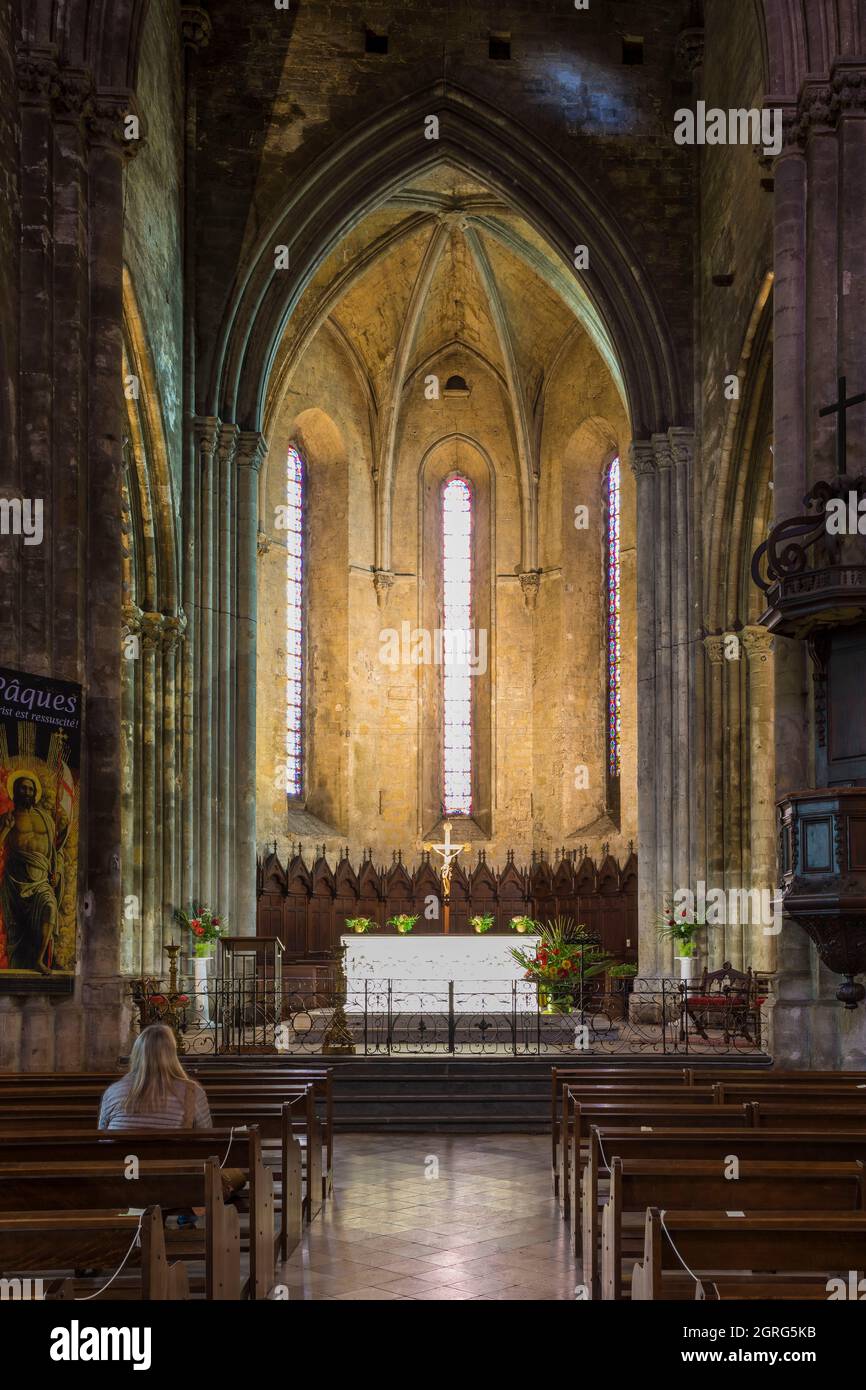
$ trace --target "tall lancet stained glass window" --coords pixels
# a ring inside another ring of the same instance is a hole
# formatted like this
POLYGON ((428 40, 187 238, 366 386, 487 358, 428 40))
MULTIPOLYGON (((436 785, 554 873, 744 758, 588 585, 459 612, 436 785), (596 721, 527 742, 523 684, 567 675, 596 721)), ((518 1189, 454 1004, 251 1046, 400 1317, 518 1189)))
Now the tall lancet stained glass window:
POLYGON ((304 462, 296 448, 289 447, 287 463, 285 525, 287 556, 286 687, 286 789, 289 796, 300 797, 303 793, 304 641, 304 462))
POLYGON ((606 652, 607 674, 607 762, 608 780, 618 778, 621 770, 621 572, 620 549, 620 459, 615 457, 607 469, 605 480, 605 506, 606 526, 605 549, 606 584, 606 652))
POLYGON ((470 815, 472 811, 472 681, 468 659, 470 650, 472 615, 472 550, 473 498, 471 486, 465 478, 453 477, 445 483, 442 493, 443 628, 443 802, 445 815, 470 815))

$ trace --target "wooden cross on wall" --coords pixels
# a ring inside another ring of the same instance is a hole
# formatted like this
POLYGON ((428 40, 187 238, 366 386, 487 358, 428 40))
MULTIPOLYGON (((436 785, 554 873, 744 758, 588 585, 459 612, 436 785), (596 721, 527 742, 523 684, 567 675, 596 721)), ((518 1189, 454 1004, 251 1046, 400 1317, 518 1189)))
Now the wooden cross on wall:
POLYGON ((849 398, 846 397, 846 377, 841 375, 838 379, 838 397, 837 401, 819 410, 819 417, 825 417, 838 413, 837 436, 837 474, 843 478, 847 472, 847 410, 866 401, 866 391, 849 398))

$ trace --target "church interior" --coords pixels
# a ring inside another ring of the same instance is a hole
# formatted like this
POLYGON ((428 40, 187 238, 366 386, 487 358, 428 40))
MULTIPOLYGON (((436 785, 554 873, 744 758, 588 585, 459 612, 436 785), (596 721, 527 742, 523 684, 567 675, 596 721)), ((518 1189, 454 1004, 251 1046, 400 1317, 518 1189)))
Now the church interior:
POLYGON ((241 1301, 842 1301, 866 1297, 866 702, 866 6, 863 0, 427 0, 202 0, 12 0, 0 8, 0 1288, 3 1298, 241 1301))

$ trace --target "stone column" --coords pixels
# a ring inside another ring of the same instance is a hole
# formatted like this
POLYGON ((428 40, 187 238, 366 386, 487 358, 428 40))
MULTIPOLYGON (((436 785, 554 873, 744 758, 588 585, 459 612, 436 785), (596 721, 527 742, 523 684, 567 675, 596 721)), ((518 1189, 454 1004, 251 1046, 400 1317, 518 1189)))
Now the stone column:
POLYGON ((89 124, 90 329, 88 479, 88 572, 86 582, 86 664, 87 694, 85 736, 86 802, 82 819, 87 829, 84 853, 94 910, 85 926, 83 1001, 85 1007, 87 1060, 93 1068, 113 1064, 127 1034, 131 1010, 120 975, 122 898, 120 872, 121 810, 121 619, 123 594, 122 485, 123 394, 120 388, 122 359, 123 160, 136 146, 124 139, 123 119, 130 110, 130 99, 120 94, 95 98, 89 124))
MULTIPOLYGON (((704 646, 710 674, 706 683, 707 699, 705 715, 707 730, 706 752, 707 766, 707 856, 705 866, 707 886, 720 886, 725 883, 726 863, 725 818, 725 795, 726 781, 724 728, 725 724, 725 635, 719 634, 704 637, 704 646)), ((714 970, 723 964, 725 946, 724 933, 709 933, 706 948, 708 967, 714 970)))
POLYGON ((656 790, 655 781, 656 747, 655 711, 656 693, 655 644, 656 578, 656 461, 651 442, 632 441, 629 460, 636 481, 637 701, 641 715, 638 721, 637 779, 638 793, 638 867, 639 963, 642 976, 652 980, 659 974, 659 945, 655 921, 660 910, 656 854, 656 790))
POLYGON ((141 611, 135 604, 127 604, 123 611, 125 636, 134 643, 127 652, 125 641, 122 671, 122 732, 121 739, 122 785, 121 820, 122 832, 121 861, 125 892, 122 929, 121 970, 124 975, 138 975, 141 968, 141 829, 138 813, 137 787, 134 780, 140 765, 141 702, 139 698, 141 663, 141 611))
MULTIPOLYGON (((864 215, 866 211, 866 64, 861 60, 838 60, 831 75, 831 105, 837 121, 839 173, 838 220, 839 275, 838 282, 838 333, 840 370, 847 374, 849 391, 858 393, 866 389, 866 335, 863 330, 866 319, 866 237, 864 233, 864 215)), ((866 472, 866 406, 859 406, 849 414, 847 459, 849 476, 859 476, 866 472)))
POLYGON ((164 618, 161 649, 162 671, 161 746, 164 833, 162 848, 161 921, 156 943, 162 968, 164 964, 163 946, 167 936, 171 939, 174 910, 181 905, 179 798, 181 779, 181 763, 178 739, 178 676, 180 668, 180 648, 184 639, 185 619, 183 613, 164 618))
POLYGON ((221 913, 233 913, 231 902, 234 884, 235 805, 232 790, 236 754, 234 739, 236 673, 234 663, 235 591, 233 558, 237 520, 235 514, 235 456, 239 431, 236 425, 224 425, 219 432, 218 451, 218 601, 219 624, 218 647, 217 788, 218 792, 216 838, 218 849, 216 864, 215 903, 221 913))
MULTIPOLYGON (((52 670, 51 627, 53 607, 51 566, 56 535, 52 510, 53 491, 54 379, 53 304, 54 298, 54 174, 55 159, 52 103, 58 91, 56 49, 19 47, 17 61, 20 104, 21 241, 20 258, 21 329, 19 365, 20 373, 20 414, 27 427, 20 431, 20 473, 10 492, 44 503, 44 543, 28 547, 5 540, 0 551, 13 573, 20 604, 12 631, 17 631, 19 659, 33 672, 46 675, 52 670)), ((73 466, 77 472, 81 459, 76 458, 73 466)))
MULTIPOLYGON (((765 627, 751 625, 743 628, 742 640, 748 662, 749 776, 750 887, 774 893, 777 882, 775 787, 773 773, 774 726, 773 709, 773 639, 765 627)), ((764 924, 755 924, 750 934, 747 963, 762 971, 773 971, 776 963, 776 937, 764 931, 764 924)))
POLYGON ((205 902, 213 902, 214 874, 213 834, 216 789, 215 765, 216 755, 215 727, 215 641, 214 628, 215 560, 213 538, 214 492, 214 461, 220 422, 212 417, 196 418, 195 429, 198 458, 198 530, 195 540, 198 552, 198 586, 197 716, 199 725, 196 767, 196 786, 191 790, 197 805, 197 850, 195 858, 198 867, 193 896, 205 902))
POLYGON ((237 436, 237 511, 237 663, 235 745, 237 780, 235 823, 235 865, 236 899, 234 907, 236 930, 239 934, 254 934, 256 915, 256 669, 258 580, 257 553, 259 472, 267 451, 266 441, 258 431, 243 431, 237 436))
POLYGON ((162 819, 161 792, 161 739, 159 725, 161 654, 164 618, 160 613, 144 613, 142 618, 141 658, 142 670, 141 753, 141 807, 142 905, 141 928, 141 969, 144 974, 161 972, 158 942, 161 937, 161 886, 159 841, 159 829, 162 819))

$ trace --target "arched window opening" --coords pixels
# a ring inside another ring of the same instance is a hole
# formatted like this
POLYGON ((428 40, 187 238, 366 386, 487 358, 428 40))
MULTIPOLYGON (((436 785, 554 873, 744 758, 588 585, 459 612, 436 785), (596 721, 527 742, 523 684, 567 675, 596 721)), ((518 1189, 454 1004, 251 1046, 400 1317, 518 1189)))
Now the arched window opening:
POLYGON ((286 681, 286 790, 289 796, 299 798, 303 795, 304 779, 303 745, 305 660, 304 619, 305 596, 304 591, 304 462, 298 450, 293 446, 288 449, 286 483, 286 516, 285 523, 287 558, 286 681))
POLYGON ((619 818, 619 793, 621 766, 621 695, 622 673, 621 648, 621 570, 620 547, 620 460, 616 456, 606 470, 604 487, 605 515, 606 672, 607 695, 606 712, 607 774, 608 810, 619 818))
POLYGON ((472 678, 467 657, 471 649, 472 605, 472 544, 473 502, 471 486, 465 478, 457 476, 446 481, 442 493, 442 552, 444 649, 443 672, 443 807, 445 815, 469 816, 473 813, 472 678))

